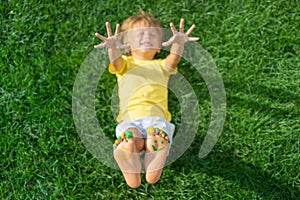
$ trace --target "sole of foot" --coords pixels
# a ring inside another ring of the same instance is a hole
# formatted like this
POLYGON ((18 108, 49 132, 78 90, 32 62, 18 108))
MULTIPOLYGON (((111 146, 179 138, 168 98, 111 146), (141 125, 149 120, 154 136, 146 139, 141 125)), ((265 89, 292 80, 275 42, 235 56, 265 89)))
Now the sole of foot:
POLYGON ((147 137, 145 147, 146 145, 146 151, 144 160, 146 175, 146 179, 148 183, 153 184, 157 182, 160 179, 163 168, 167 157, 169 152, 169 138, 167 134, 163 131, 157 128, 151 127, 149 127, 147 131, 147 137))
POLYGON ((141 170, 141 165, 139 149, 140 148, 136 148, 140 146, 140 142, 144 142, 143 139, 134 137, 134 136, 139 134, 134 130, 130 130, 125 133, 121 134, 115 142, 114 149, 114 157, 119 167, 120 168, 127 183, 131 188, 138 188, 141 183, 141 176, 140 178, 141 170))

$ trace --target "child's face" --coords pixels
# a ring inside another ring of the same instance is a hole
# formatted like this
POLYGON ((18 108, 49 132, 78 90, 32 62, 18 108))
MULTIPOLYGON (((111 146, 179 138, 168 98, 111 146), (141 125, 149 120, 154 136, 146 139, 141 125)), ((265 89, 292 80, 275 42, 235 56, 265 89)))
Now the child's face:
POLYGON ((155 56, 155 54, 160 51, 161 45, 161 37, 159 33, 160 28, 156 27, 151 27, 145 23, 143 22, 139 22, 135 24, 134 24, 132 28, 129 32, 129 34, 128 41, 131 47, 131 51, 134 52, 145 53, 149 53, 153 52, 155 56))

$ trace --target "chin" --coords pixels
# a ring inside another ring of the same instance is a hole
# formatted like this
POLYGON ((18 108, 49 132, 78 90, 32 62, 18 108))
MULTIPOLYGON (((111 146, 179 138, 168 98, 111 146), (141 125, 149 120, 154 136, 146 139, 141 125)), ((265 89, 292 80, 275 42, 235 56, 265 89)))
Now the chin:
POLYGON ((155 50, 153 49, 142 49, 138 51, 145 52, 151 52, 155 50))
POLYGON ((156 48, 141 48, 136 50, 139 50, 137 51, 143 52, 147 52, 158 51, 158 49, 156 48))

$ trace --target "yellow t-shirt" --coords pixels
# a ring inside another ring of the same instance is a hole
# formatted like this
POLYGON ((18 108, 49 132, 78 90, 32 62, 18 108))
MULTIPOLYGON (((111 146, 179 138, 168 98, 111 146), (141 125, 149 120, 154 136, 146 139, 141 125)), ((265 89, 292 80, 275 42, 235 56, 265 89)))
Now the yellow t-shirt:
POLYGON ((125 62, 123 67, 119 71, 115 71, 111 64, 109 67, 109 72, 117 76, 119 91, 119 114, 117 118, 118 123, 124 120, 133 120, 141 117, 152 116, 156 116, 164 118, 169 121, 171 121, 171 115, 168 109, 168 82, 170 75, 177 72, 177 68, 174 70, 167 69, 164 65, 164 60, 160 59, 152 60, 140 60, 136 59, 131 56, 122 56, 125 62))

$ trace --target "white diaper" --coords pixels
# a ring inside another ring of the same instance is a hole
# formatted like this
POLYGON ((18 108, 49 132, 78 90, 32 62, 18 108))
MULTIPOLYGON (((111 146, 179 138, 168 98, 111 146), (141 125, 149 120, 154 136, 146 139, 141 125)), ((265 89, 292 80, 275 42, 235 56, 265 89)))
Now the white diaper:
POLYGON ((170 145, 172 144, 172 140, 175 128, 174 124, 171 123, 165 119, 160 117, 144 117, 134 120, 129 120, 123 121, 117 125, 116 130, 116 136, 118 137, 128 129, 130 128, 134 128, 138 130, 139 130, 145 140, 147 137, 147 129, 151 126, 155 127, 153 128, 158 128, 162 130, 166 133, 167 133, 169 137, 170 145))

